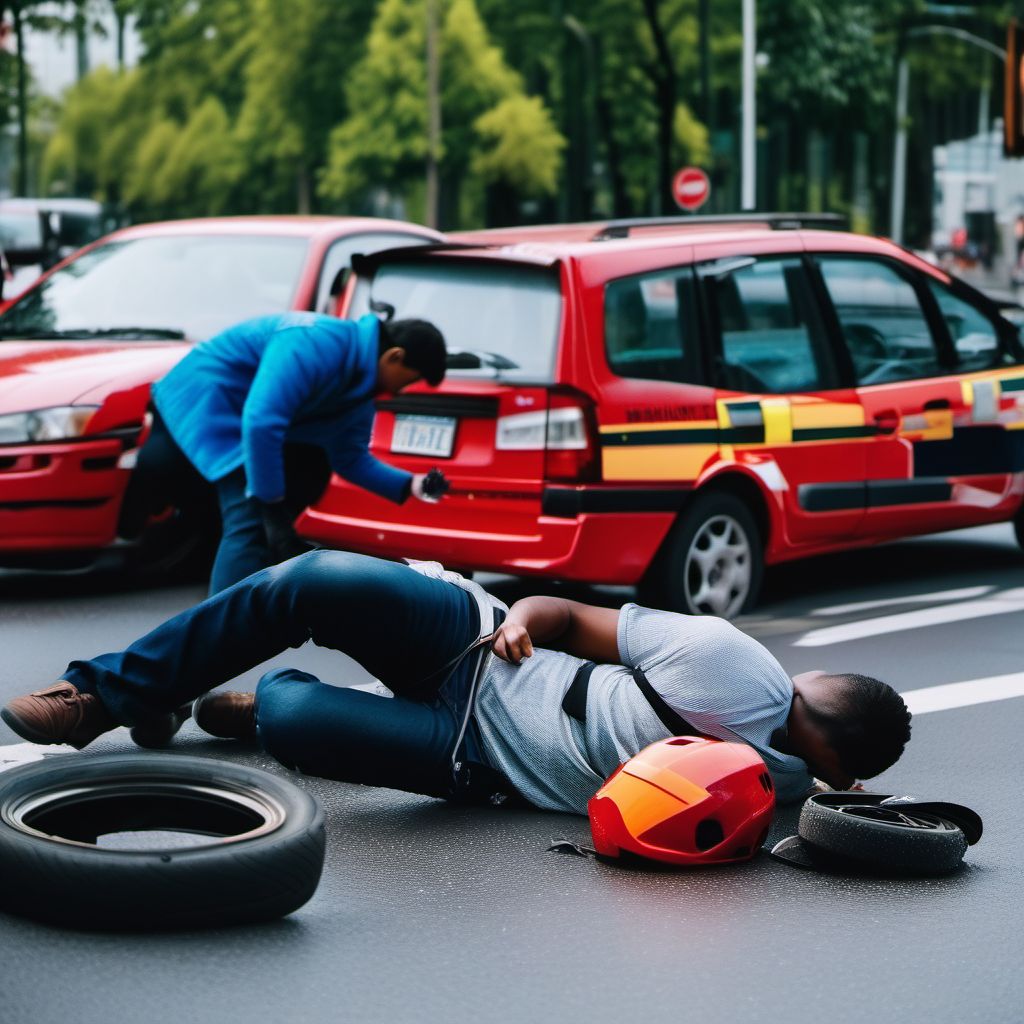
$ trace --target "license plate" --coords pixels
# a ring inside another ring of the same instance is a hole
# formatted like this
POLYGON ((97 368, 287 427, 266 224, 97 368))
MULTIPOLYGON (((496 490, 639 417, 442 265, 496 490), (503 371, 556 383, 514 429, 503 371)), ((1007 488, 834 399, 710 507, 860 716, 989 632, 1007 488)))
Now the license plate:
POLYGON ((447 458, 451 456, 457 420, 453 417, 440 417, 397 414, 395 420, 391 451, 397 453, 405 453, 447 458))

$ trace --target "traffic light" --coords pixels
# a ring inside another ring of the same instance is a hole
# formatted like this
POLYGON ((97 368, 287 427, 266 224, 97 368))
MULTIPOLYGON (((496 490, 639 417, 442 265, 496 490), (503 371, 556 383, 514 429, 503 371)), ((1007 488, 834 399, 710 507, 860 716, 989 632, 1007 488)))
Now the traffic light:
POLYGON ((1004 152, 1006 156, 1024 156, 1024 28, 1015 20, 1011 20, 1007 29, 1006 66, 1004 97, 1004 152))

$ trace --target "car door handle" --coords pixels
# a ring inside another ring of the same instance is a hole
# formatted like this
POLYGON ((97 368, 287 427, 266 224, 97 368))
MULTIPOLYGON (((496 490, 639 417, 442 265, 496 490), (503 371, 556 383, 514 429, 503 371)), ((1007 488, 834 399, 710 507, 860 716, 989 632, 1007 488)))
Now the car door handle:
POLYGON ((948 399, 942 398, 926 401, 923 406, 923 411, 945 411, 951 409, 951 403, 948 399))
POLYGON ((901 418, 899 411, 895 409, 885 409, 879 411, 872 416, 872 421, 879 433, 887 435, 895 433, 900 426, 901 418))

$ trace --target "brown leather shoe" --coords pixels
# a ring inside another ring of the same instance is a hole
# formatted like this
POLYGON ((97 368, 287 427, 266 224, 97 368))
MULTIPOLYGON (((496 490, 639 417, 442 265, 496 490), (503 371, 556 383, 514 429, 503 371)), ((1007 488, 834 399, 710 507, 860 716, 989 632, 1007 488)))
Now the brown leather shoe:
POLYGON ((0 712, 0 716, 13 731, 30 742, 45 744, 69 744, 80 750, 100 735, 114 728, 118 725, 95 694, 80 693, 70 682, 61 680, 55 686, 13 699, 0 712))
POLYGON ((193 717, 197 725, 204 731, 219 738, 238 739, 256 739, 255 694, 250 692, 230 692, 208 693, 196 700, 193 706, 193 717))

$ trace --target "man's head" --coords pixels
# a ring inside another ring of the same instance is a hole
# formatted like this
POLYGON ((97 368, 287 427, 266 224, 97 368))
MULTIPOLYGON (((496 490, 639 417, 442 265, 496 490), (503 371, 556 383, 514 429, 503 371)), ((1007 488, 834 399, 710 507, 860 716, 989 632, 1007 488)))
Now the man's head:
POLYGON ((444 378, 446 366, 446 345, 442 334, 434 325, 424 320, 404 319, 380 324, 380 335, 377 383, 379 389, 394 394, 420 379, 424 379, 432 386, 438 386, 444 378))
POLYGON ((910 713, 901 697, 888 685, 870 677, 854 674, 832 674, 816 671, 794 676, 794 697, 787 724, 789 750, 807 762, 813 775, 837 789, 848 789, 856 780, 870 778, 883 772, 898 760, 910 735, 910 713))

